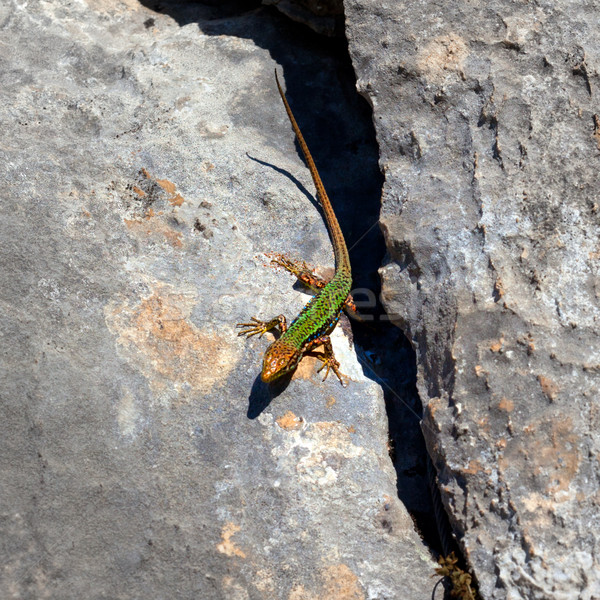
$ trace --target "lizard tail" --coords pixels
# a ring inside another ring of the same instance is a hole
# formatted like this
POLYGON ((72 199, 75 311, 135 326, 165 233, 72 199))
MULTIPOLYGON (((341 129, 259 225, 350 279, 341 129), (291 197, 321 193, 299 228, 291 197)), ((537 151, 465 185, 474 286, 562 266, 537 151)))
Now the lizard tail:
POLYGON ((303 153, 307 163, 316 188, 318 198, 321 204, 332 240, 336 264, 336 271, 341 270, 350 273, 351 269, 349 256, 342 232, 310 152, 293 114, 289 104, 280 84, 276 68, 275 75, 277 86, 291 124, 303 153))

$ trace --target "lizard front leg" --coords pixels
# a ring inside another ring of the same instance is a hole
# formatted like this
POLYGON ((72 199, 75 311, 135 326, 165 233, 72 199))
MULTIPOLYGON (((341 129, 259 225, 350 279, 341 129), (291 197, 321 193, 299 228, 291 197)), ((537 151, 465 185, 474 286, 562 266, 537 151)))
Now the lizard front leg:
POLYGON ((261 321, 251 316, 251 322, 245 323, 237 323, 235 327, 243 329, 238 334, 238 336, 245 336, 250 337, 258 334, 260 338, 267 332, 275 328, 279 327, 281 334, 285 333, 287 330, 287 322, 284 315, 281 314, 269 321, 261 321))
MULTIPOLYGON (((277 253, 270 253, 266 255, 271 259, 271 263, 277 266, 280 266, 291 273, 301 282, 312 291, 316 293, 326 285, 328 281, 315 274, 307 265, 304 261, 293 261, 283 254, 277 253)), ((351 294, 349 294, 343 308, 347 315, 358 321, 364 320, 359 313, 351 294)))
POLYGON ((316 293, 324 287, 329 282, 315 274, 307 265, 304 261, 293 261, 283 254, 275 253, 271 253, 266 255, 271 259, 271 263, 277 266, 280 266, 291 273, 301 282, 312 291, 316 293))
POLYGON ((346 384, 343 377, 347 377, 339 371, 340 363, 335 358, 330 338, 328 335, 324 335, 307 343, 305 347, 302 351, 304 353, 313 352, 314 348, 322 345, 324 349, 322 353, 315 354, 316 358, 323 362, 323 364, 317 371, 318 373, 325 369, 327 369, 323 378, 324 382, 332 369, 335 374, 344 388, 346 384))

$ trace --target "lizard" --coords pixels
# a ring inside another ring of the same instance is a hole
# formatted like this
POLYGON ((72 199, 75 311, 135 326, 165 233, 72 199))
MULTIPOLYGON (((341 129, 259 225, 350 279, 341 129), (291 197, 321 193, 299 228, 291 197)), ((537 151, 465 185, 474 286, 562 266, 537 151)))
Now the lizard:
POLYGON ((281 255, 272 260, 292 273, 316 293, 289 326, 284 315, 279 315, 268 321, 263 321, 251 316, 251 322, 239 323, 235 326, 242 329, 237 336, 261 335, 278 327, 281 335, 267 349, 263 358, 261 377, 263 382, 270 383, 294 371, 303 357, 323 345, 323 351, 315 356, 324 364, 316 372, 326 369, 323 382, 332 370, 342 385, 346 385, 334 354, 329 335, 337 324, 343 309, 356 310, 350 294, 352 284, 351 263, 343 234, 313 159, 281 86, 275 69, 276 84, 287 114, 310 171, 331 239, 335 258, 335 272, 329 282, 319 278, 311 273, 305 263, 298 265, 281 255))

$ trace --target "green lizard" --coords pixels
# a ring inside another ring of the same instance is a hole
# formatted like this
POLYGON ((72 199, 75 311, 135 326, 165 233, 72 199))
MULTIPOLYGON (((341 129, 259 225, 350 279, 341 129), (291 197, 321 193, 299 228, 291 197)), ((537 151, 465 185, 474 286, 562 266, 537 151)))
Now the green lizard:
POLYGON ((332 242, 335 258, 335 273, 331 280, 327 282, 313 275, 304 263, 297 265, 280 255, 272 261, 288 270, 317 293, 288 327, 284 316, 280 315, 268 321, 261 321, 253 317, 249 323, 238 323, 237 327, 242 328, 238 335, 252 336, 257 334, 261 337, 266 332, 279 327, 281 336, 269 346, 264 355, 261 377, 264 382, 271 382, 293 371, 306 353, 311 352, 321 345, 325 350, 316 357, 324 363, 317 372, 327 368, 323 381, 332 369, 342 384, 346 385, 339 370, 339 363, 335 358, 329 335, 335 327, 344 308, 348 308, 354 312, 355 307, 350 294, 352 283, 351 266, 348 252, 342 232, 314 162, 282 89, 275 70, 276 83, 285 108, 309 168, 325 218, 332 242))

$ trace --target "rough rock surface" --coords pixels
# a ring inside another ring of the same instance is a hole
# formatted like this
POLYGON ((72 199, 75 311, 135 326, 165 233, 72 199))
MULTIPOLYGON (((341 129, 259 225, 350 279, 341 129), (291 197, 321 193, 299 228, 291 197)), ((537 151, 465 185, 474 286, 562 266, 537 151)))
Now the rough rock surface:
POLYGON ((600 257, 600 10, 599 3, 478 1, 462 3, 345 1, 348 40, 359 88, 372 105, 385 178, 382 218, 390 262, 382 270, 384 302, 389 314, 409 335, 417 352, 419 393, 425 406, 424 431, 439 474, 444 499, 464 552, 478 579, 483 598, 600 599, 600 277, 597 264, 600 257))
MULTIPOLYGON (((17 598, 335 599, 429 598, 434 564, 396 493, 395 474, 388 456, 385 413, 380 386, 364 377, 346 331, 338 327, 334 345, 352 385, 344 390, 333 377, 323 384, 308 358, 288 387, 273 395, 256 379, 267 340, 237 338, 234 324, 251 316, 294 315, 309 297, 292 288, 290 276, 263 267, 265 251, 290 251, 314 264, 332 267, 332 254, 323 220, 303 189, 313 189, 274 86, 273 69, 278 62, 302 124, 321 114, 308 142, 318 140, 326 184, 338 180, 337 190, 368 194, 369 147, 355 93, 342 87, 344 66, 325 52, 312 50, 309 35, 287 31, 274 10, 260 9, 236 16, 218 8, 185 4, 180 21, 129 0, 51 2, 3 2, 0 7, 0 181, 0 328, 2 355, 0 378, 0 597, 17 598), (320 107, 308 117, 302 110, 311 103, 320 107)), ((362 236, 369 214, 365 205, 352 236, 362 236)))

